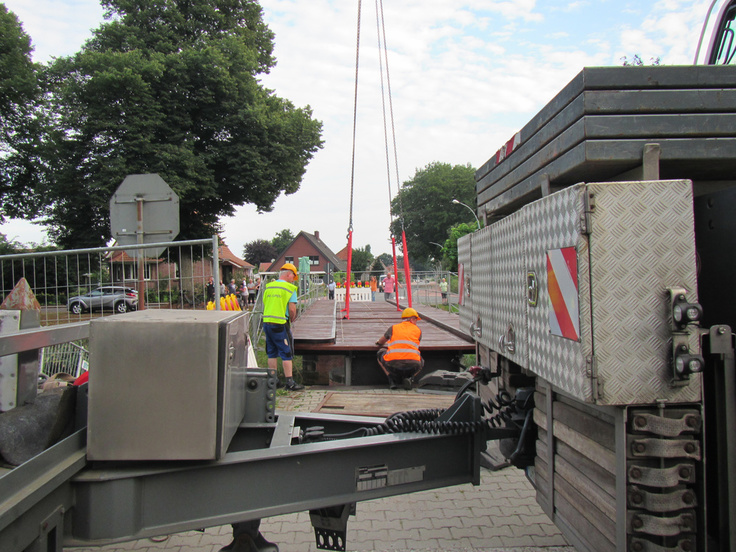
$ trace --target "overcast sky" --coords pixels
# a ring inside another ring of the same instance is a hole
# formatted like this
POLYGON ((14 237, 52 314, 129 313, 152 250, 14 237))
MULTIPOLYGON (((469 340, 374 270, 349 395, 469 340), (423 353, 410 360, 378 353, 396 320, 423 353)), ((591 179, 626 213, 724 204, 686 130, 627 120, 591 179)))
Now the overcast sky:
MULTIPOLYGON (((580 0, 576 1, 494 0, 383 0, 400 182, 411 179, 416 171, 435 161, 479 167, 585 66, 622 65, 621 57, 638 54, 647 63, 654 57, 669 65, 692 63, 697 40, 710 0, 580 0)), ((319 232, 321 237, 335 253, 345 246, 349 219, 352 130, 358 0, 261 0, 266 21, 275 34, 275 54, 278 64, 262 83, 299 107, 311 106, 315 117, 323 122, 324 147, 311 161, 298 193, 278 198, 272 213, 258 214, 252 206, 240 207, 236 215, 223 221, 225 242, 240 256, 246 243, 258 239, 270 240, 280 230, 319 232)), ((375 0, 362 1, 356 164, 353 209, 353 247, 370 246, 374 255, 390 251, 388 172, 392 195, 397 194, 396 167, 386 168, 377 45, 375 0)), ((38 62, 75 53, 102 20, 102 9, 96 0, 5 0, 5 5, 19 17, 35 48, 34 57, 38 62)), ((35 226, 14 221, 0 227, 6 238, 24 243, 44 241, 44 234, 35 226)))

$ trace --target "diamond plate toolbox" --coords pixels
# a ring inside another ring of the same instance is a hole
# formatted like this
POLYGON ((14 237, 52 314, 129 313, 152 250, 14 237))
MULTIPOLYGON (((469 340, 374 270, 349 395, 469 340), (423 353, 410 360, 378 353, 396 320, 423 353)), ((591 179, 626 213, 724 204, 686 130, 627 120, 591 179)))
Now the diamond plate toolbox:
MULTIPOLYGON (((672 384, 672 336, 668 288, 685 288, 689 302, 696 302, 696 266, 691 181, 664 181, 592 183, 574 185, 525 206, 513 215, 491 226, 490 283, 473 289, 472 310, 485 306, 480 314, 483 330, 491 329, 488 346, 553 384, 558 389, 582 401, 604 405, 647 404, 662 399, 678 402, 697 401, 700 397, 700 375, 694 374, 686 384, 672 384), (515 339, 515 355, 504 349, 510 336, 515 339), (505 330, 512 325, 514 330, 511 336, 505 330), (478 296, 489 292, 490 299, 478 296)), ((472 267, 484 265, 476 257, 481 234, 473 235, 472 267)), ((698 332, 692 331, 689 338, 690 351, 699 352, 698 332)), ((482 343, 489 340, 475 337, 482 343)))

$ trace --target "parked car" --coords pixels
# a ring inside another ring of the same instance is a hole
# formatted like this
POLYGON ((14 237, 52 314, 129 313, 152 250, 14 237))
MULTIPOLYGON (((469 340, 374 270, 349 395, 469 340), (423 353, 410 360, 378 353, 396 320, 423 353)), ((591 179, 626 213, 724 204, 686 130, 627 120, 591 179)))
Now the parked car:
POLYGON ((81 314, 85 312, 95 311, 112 310, 118 313, 124 313, 131 310, 136 310, 138 305, 138 293, 136 290, 122 286, 102 286, 95 289, 86 294, 72 297, 68 299, 67 303, 69 311, 74 314, 81 314))

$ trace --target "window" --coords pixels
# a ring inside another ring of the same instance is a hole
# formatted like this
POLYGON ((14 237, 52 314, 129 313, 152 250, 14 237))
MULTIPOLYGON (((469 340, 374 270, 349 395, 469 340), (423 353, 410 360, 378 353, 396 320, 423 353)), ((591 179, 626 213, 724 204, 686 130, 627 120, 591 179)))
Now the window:
POLYGON ((718 47, 714 49, 712 63, 716 65, 726 65, 733 64, 735 58, 736 48, 735 40, 736 24, 736 5, 732 5, 728 10, 724 18, 717 40, 718 47))
POLYGON ((319 256, 311 256, 310 255, 309 260, 310 265, 319 265, 320 259, 319 261, 319 256))
POLYGON ((294 257, 292 256, 286 256, 285 259, 285 263, 294 263, 294 257))

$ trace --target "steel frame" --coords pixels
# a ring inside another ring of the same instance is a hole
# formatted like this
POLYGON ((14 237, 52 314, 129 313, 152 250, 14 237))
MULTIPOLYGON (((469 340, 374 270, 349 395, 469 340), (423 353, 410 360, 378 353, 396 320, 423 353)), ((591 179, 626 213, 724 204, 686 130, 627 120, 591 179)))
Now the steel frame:
MULTIPOLYGON (((82 430, 0 478, 0 496, 6 497, 0 504, 0 550, 7 552, 62 552, 62 546, 90 545, 95 546, 295 512, 318 509, 463 483, 480 483, 480 453, 489 434, 483 431, 447 435, 420 433, 387 434, 299 444, 299 437, 305 430, 340 434, 380 425, 382 419, 364 417, 278 412, 275 423, 248 423, 241 425, 226 455, 220 461, 194 462, 86 462, 86 430, 82 430)), ((482 411, 478 397, 468 392, 440 417, 441 421, 478 422, 482 411)))

